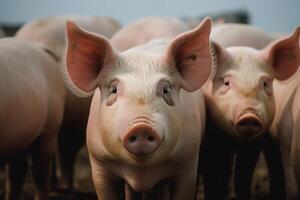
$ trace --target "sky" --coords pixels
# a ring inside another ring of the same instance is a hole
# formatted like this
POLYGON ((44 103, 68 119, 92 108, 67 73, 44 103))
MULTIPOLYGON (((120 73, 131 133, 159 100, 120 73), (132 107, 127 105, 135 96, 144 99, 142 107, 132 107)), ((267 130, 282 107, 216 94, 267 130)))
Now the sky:
POLYGON ((129 23, 137 19, 147 16, 168 16, 189 17, 202 16, 210 14, 216 14, 220 12, 243 9, 249 12, 251 16, 251 23, 270 32, 274 32, 287 33, 292 31, 295 27, 300 25, 300 0, 0 0, 0 23, 8 23, 17 24, 26 22, 34 19, 51 15, 59 15, 66 14, 71 15, 75 14, 86 15, 91 15, 110 16, 114 18, 124 25, 129 23))

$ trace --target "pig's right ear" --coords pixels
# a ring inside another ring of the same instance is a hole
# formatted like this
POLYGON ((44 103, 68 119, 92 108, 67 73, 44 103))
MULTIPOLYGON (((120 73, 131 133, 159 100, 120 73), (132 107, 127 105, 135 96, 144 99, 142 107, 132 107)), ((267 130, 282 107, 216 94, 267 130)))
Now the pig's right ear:
POLYGON ((282 80, 288 79, 290 77, 297 71, 300 64, 300 48, 299 44, 300 32, 300 27, 298 27, 291 36, 281 39, 277 40, 273 43, 260 52, 260 54, 262 58, 268 65, 272 67, 275 72, 275 78, 282 80))
POLYGON ((68 77, 74 85, 71 85, 70 88, 72 92, 79 96, 90 96, 93 92, 97 86, 98 82, 97 78, 101 70, 105 67, 109 65, 113 62, 117 55, 113 50, 108 40, 102 36, 98 35, 82 30, 76 23, 72 21, 68 21, 66 25, 67 36, 68 40, 66 56, 66 68, 68 77))
POLYGON ((210 43, 209 39, 212 23, 210 18, 204 19, 200 25, 191 31, 183 34, 179 36, 172 40, 166 52, 165 59, 168 65, 174 66, 180 74, 183 80, 181 85, 185 90, 190 91, 194 91, 200 88, 208 79, 212 70, 212 57, 210 49, 210 43))

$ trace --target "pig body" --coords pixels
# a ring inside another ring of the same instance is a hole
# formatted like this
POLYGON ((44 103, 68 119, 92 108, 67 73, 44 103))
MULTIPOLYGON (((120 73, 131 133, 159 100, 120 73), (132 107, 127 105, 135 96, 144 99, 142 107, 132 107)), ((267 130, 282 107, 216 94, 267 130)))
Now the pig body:
POLYGON ((51 161, 56 149, 58 135, 63 113, 64 100, 65 90, 63 86, 64 84, 61 77, 61 73, 54 59, 38 47, 26 43, 23 41, 9 38, 0 40, 0 69, 1 73, 0 78, 0 89, 1 93, 0 106, 0 161, 3 163, 8 163, 9 167, 7 172, 6 195, 5 199, 18 199, 21 194, 21 190, 26 176, 27 168, 27 155, 31 153, 33 161, 33 175, 36 182, 36 199, 47 199, 50 185, 51 169, 51 161))
POLYGON ((64 15, 60 16, 53 16, 42 19, 40 19, 26 23, 16 34, 16 37, 27 40, 35 42, 39 42, 43 44, 59 57, 63 55, 65 48, 66 43, 65 26, 66 21, 71 19, 75 21, 87 30, 101 34, 109 38, 118 30, 121 26, 117 21, 109 17, 89 16, 71 16, 64 15))
POLYGON ((173 17, 149 17, 137 21, 130 24, 119 30, 111 39, 112 46, 118 50, 123 51, 133 47, 141 45, 146 43, 154 39, 161 38, 171 38, 190 29, 183 21, 177 18, 173 17))
POLYGON ((258 49, 262 49, 275 40, 276 37, 271 35, 260 29, 253 26, 246 25, 244 24, 229 23, 225 24, 219 24, 213 27, 213 31, 212 32, 211 37, 216 43, 221 44, 223 48, 231 47, 236 46, 244 46, 253 48, 258 49))
MULTIPOLYGON (((74 188, 74 167, 78 151, 85 143, 85 134, 91 100, 91 98, 79 98, 67 90, 66 93, 65 107, 63 121, 61 126, 58 144, 59 148, 58 183, 58 188, 68 190, 74 188)), ((26 24, 17 32, 16 37, 32 42, 38 43, 46 48, 56 56, 61 68, 63 68, 63 64, 61 60, 65 52, 66 42, 65 24, 68 19, 72 19, 88 30, 94 32, 101 34, 109 38, 120 28, 119 23, 110 17, 101 17, 93 16, 95 17, 83 16, 54 16, 38 20, 32 21, 26 24)))
POLYGON ((81 96, 90 95, 94 92, 87 129, 87 145, 90 157, 95 187, 99 199, 141 199, 145 197, 151 199, 193 199, 195 194, 196 178, 200 143, 205 123, 205 113, 204 100, 200 88, 208 78, 211 70, 212 63, 209 45, 210 20, 206 19, 197 29, 174 38, 171 42, 161 39, 125 51, 121 53, 115 52, 109 42, 103 37, 83 31, 73 22, 68 22, 68 48, 66 56, 66 67, 69 86, 74 93, 81 96))
MULTIPOLYGON (((290 42, 277 41, 266 47, 264 46, 274 39, 265 33, 254 28, 243 25, 238 25, 235 29, 233 24, 229 25, 219 25, 224 28, 217 28, 212 31, 212 37, 213 41, 218 41, 221 47, 215 42, 215 52, 217 59, 217 70, 214 78, 212 78, 204 88, 207 108, 207 139, 204 139, 203 150, 203 173, 207 199, 223 199, 226 193, 226 186, 228 181, 234 154, 236 154, 235 181, 235 190, 237 199, 250 199, 252 176, 258 156, 262 148, 270 149, 279 152, 268 133, 275 113, 275 105, 272 86, 273 77, 281 80, 286 79, 295 72, 295 64, 289 69, 277 71, 276 67, 281 65, 275 62, 275 55, 279 57, 285 44, 292 46, 296 36, 294 36, 286 40, 290 42), (219 192, 215 192, 215 186, 219 187, 219 192)), ((286 194, 284 188, 283 172, 282 168, 274 169, 269 164, 269 170, 278 177, 278 183, 273 184, 273 178, 271 175, 271 192, 272 198, 279 199, 284 199, 286 194)), ((267 158, 267 162, 271 162, 275 158, 267 158)), ((277 165, 281 164, 279 156, 277 165)), ((291 55, 292 52, 287 51, 287 55, 291 55)), ((276 57, 277 61, 282 61, 276 57)))
POLYGON ((299 167, 300 158, 299 153, 299 149, 300 145, 299 140, 299 112, 300 104, 299 106, 300 90, 299 86, 300 78, 300 73, 298 69, 298 72, 290 79, 284 82, 278 81, 274 82, 274 91, 276 103, 276 113, 272 127, 272 132, 278 139, 280 147, 285 171, 286 183, 287 185, 288 199, 299 199, 300 184, 299 167))

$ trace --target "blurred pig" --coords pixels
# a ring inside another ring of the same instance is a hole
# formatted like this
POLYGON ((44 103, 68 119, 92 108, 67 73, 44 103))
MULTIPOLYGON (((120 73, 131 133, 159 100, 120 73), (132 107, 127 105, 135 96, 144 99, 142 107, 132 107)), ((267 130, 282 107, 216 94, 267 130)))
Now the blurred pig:
POLYGON ((121 53, 115 51, 108 40, 101 36, 81 30, 73 21, 67 23, 68 45, 66 57, 66 67, 69 86, 76 95, 84 96, 93 95, 87 131, 87 143, 92 169, 95 188, 99 199, 141 199, 145 197, 151 199, 170 199, 175 200, 194 199, 196 185, 199 150, 205 123, 205 113, 204 100, 200 88, 210 76, 212 65, 209 37, 211 26, 211 20, 207 19, 195 29, 178 36, 171 41, 161 39, 125 51, 121 53))
MULTIPOLYGON (((66 190, 71 190, 74 186, 74 167, 78 150, 82 147, 85 142, 85 133, 91 100, 91 98, 79 98, 74 95, 68 90, 66 96, 65 108, 64 115, 59 137, 59 161, 58 174, 59 182, 56 183, 55 188, 66 190)), ((83 27, 90 31, 98 33, 110 38, 120 27, 119 23, 113 19, 109 17, 85 16, 54 16, 38 20, 32 21, 26 24, 16 33, 16 37, 43 45, 50 51, 47 52, 54 54, 62 69, 63 65, 61 61, 66 48, 66 41, 65 24, 68 19, 72 19, 74 20, 83 27)))
POLYGON ((27 160, 28 155, 32 155, 32 172, 36 187, 35 199, 39 200, 43 200, 47 199, 50 188, 51 166, 51 161, 56 149, 57 143, 57 139, 63 115, 65 92, 64 83, 62 79, 62 75, 53 57, 40 48, 27 43, 21 40, 10 38, 0 40, 0 91, 1 95, 0 102, 0 164, 8 163, 5 195, 5 199, 7 200, 20 198, 28 167, 27 160))
MULTIPOLYGON (((293 52, 289 49, 294 47, 298 37, 298 30, 291 36, 274 42, 263 48, 266 45, 271 42, 274 38, 259 30, 245 25, 229 26, 224 25, 223 28, 212 29, 212 39, 214 43, 215 64, 217 64, 217 69, 214 77, 210 79, 204 88, 207 110, 207 136, 204 140, 202 161, 203 167, 203 175, 206 197, 208 199, 224 199, 234 154, 236 154, 235 177, 235 190, 237 199, 250 199, 252 176, 259 153, 264 146, 271 145, 269 130, 275 114, 275 105, 273 91, 273 79, 282 80, 288 79, 297 69, 298 65, 289 65, 289 59, 294 59, 293 52)), ((274 199, 284 199, 286 194, 284 188, 283 171, 281 167, 276 175, 281 183, 275 183, 278 190, 272 189, 274 199)), ((271 188, 273 183, 273 177, 271 177, 271 188)), ((274 169, 268 169, 273 171, 274 176, 274 169)))
MULTIPOLYGON (((120 51, 126 50, 130 48, 144 44, 154 39, 161 38, 171 38, 179 34, 189 30, 189 28, 183 21, 178 18, 172 17, 147 17, 149 18, 144 18, 134 22, 124 27, 117 32, 115 34, 111 39, 111 43, 113 47, 120 51)), ((198 25, 201 22, 199 21, 198 25)))
POLYGON ((109 39, 121 26, 117 21, 112 18, 108 17, 94 16, 72 16, 62 15, 60 16, 53 16, 41 19, 36 20, 29 22, 22 26, 20 30, 16 33, 16 37, 28 40, 35 42, 39 42, 45 45, 54 53, 59 57, 64 53, 66 41, 65 28, 65 24, 67 20, 73 20, 83 27, 87 30, 93 32, 104 35, 109 39))

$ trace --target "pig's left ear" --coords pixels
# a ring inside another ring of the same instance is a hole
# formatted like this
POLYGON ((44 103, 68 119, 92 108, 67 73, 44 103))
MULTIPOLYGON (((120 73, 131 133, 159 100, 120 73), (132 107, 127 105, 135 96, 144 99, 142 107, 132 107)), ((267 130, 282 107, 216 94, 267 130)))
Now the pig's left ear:
POLYGON ((191 31, 183 34, 173 39, 167 49, 165 58, 168 65, 175 66, 178 71, 182 77, 183 81, 181 85, 185 90, 190 91, 194 91, 200 88, 208 79, 210 75, 212 68, 212 57, 210 49, 210 43, 209 39, 212 23, 210 18, 205 18, 202 22, 198 27, 191 31))
POLYGON ((292 76, 298 69, 298 68, 300 64, 300 49, 299 45, 300 27, 297 27, 297 28, 291 36, 278 40, 271 44, 263 50, 261 52, 261 56, 264 61, 274 69, 275 73, 275 78, 281 80, 285 80, 292 76))
POLYGON ((76 23, 72 21, 68 21, 66 25, 66 30, 68 42, 67 44, 66 59, 66 67, 65 67, 68 86, 75 95, 80 96, 88 96, 92 94, 98 85, 98 78, 103 69, 108 67, 112 65, 117 58, 117 55, 114 51, 108 40, 100 35, 95 34, 84 30, 79 27, 76 23))

